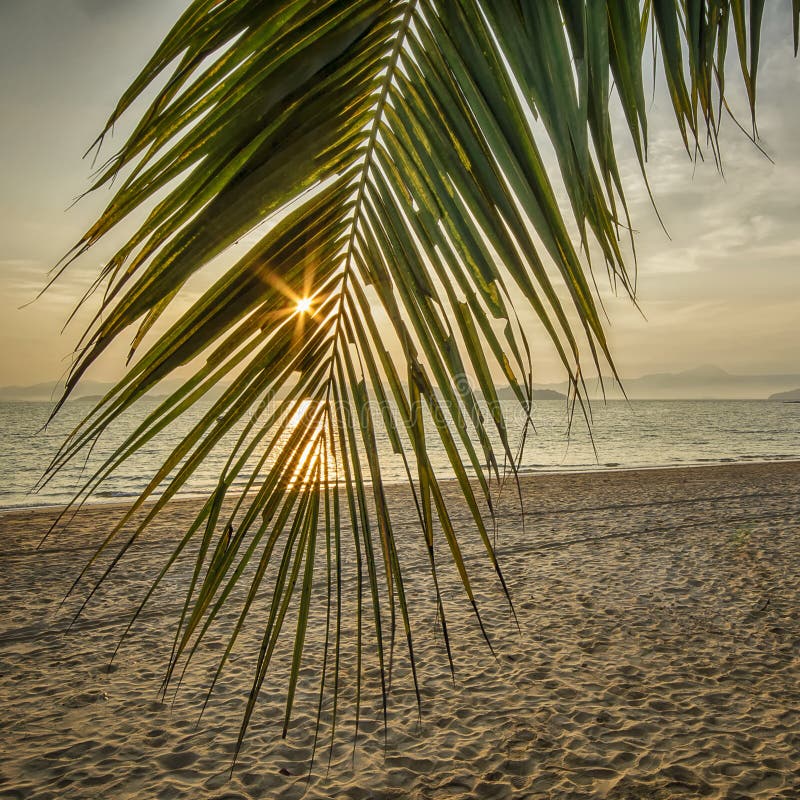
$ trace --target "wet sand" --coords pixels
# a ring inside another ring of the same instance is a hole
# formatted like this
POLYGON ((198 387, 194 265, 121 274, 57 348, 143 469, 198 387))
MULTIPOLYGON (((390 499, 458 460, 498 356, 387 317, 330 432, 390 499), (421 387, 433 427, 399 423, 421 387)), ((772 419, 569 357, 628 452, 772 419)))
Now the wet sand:
MULTIPOLYGON (((684 798, 800 798, 800 462, 781 463, 529 477, 522 484, 526 515, 524 531, 512 491, 506 490, 499 510, 497 546, 518 617, 519 631, 472 534, 465 534, 467 561, 475 576, 476 592, 497 656, 492 657, 448 570, 441 573, 457 674, 453 685, 422 559, 412 503, 402 490, 389 496, 408 575, 422 698, 420 723, 406 658, 397 650, 386 742, 379 703, 366 701, 357 746, 352 741, 356 669, 353 649, 343 649, 339 725, 329 769, 325 725, 312 780, 305 781, 316 719, 316 671, 303 667, 290 736, 282 741, 284 658, 264 691, 232 776, 230 765, 259 640, 257 623, 244 636, 199 725, 195 725, 208 681, 225 641, 223 630, 213 631, 188 672, 175 704, 160 702, 159 689, 188 571, 178 568, 109 669, 110 657, 132 609, 196 508, 196 502, 175 503, 103 588, 70 633, 62 633, 85 589, 60 607, 59 602, 120 509, 94 505, 37 551, 35 546, 54 515, 50 510, 18 510, 0 514, 2 571, 0 581, 0 798, 325 798, 606 798, 613 800, 684 798)), ((309 629, 309 657, 321 651, 325 609, 316 608, 309 629)), ((455 504, 454 519, 460 532, 469 529, 466 509, 455 504)), ((365 674, 366 687, 374 686, 374 670, 365 674)))

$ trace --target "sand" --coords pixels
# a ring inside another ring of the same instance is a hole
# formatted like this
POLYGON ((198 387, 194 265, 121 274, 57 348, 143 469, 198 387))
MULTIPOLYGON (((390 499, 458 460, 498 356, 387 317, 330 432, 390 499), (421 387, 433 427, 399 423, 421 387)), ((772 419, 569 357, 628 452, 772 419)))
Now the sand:
MULTIPOLYGON (((286 740, 281 740, 283 664, 266 690, 231 777, 231 758, 247 691, 257 630, 245 637, 198 727, 196 714, 223 639, 220 631, 197 657, 173 706, 158 694, 185 571, 171 578, 110 669, 108 663, 129 612, 196 504, 177 504, 98 595, 70 634, 61 633, 76 604, 57 605, 118 508, 89 507, 66 532, 34 549, 53 512, 39 509, 0 514, 2 569, 0 636, 0 798, 362 798, 696 798, 798 798, 800 790, 800 462, 780 463, 530 477, 522 483, 527 514, 524 532, 510 492, 499 519, 498 546, 520 624, 517 631, 495 582, 481 571, 477 548, 469 544, 468 553, 497 658, 491 656, 447 573, 443 577, 457 672, 453 686, 431 606, 423 601, 415 619, 423 714, 419 723, 406 663, 398 649, 387 742, 376 703, 367 703, 357 747, 352 747, 352 714, 343 714, 329 769, 324 744, 310 783, 306 779, 315 718, 314 669, 303 669, 295 721, 286 740)), ((414 602, 430 600, 430 585, 414 554, 415 531, 408 496, 396 491, 389 501, 409 540, 409 592, 414 602)), ((344 653, 341 705, 352 705, 354 681, 353 653, 344 653)), ((316 613, 310 629, 312 656, 324 631, 316 613)), ((467 529, 463 508, 455 515, 460 528, 467 529)))

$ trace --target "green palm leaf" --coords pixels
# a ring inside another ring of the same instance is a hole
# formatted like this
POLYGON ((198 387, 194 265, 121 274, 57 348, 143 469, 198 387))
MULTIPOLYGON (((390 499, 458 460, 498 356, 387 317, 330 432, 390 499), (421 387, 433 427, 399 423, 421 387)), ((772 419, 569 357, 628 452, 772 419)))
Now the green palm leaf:
MULTIPOLYGON (((357 717, 366 659, 378 665, 385 714, 388 673, 399 634, 413 664, 413 615, 406 589, 402 544, 387 501, 378 438, 381 431, 405 466, 429 564, 448 657, 450 640, 438 579, 439 565, 449 559, 488 643, 463 549, 465 537, 476 536, 507 595, 491 538, 492 484, 516 459, 495 382, 508 382, 525 414, 531 413, 531 353, 519 312, 533 311, 571 378, 575 398, 582 402, 584 363, 613 366, 591 272, 591 253, 631 296, 634 290, 618 240, 630 229, 608 109, 612 85, 619 96, 632 144, 644 172, 648 126, 641 64, 648 34, 657 42, 679 129, 690 153, 707 141, 714 154, 724 104, 726 48, 730 20, 750 105, 754 114, 762 3, 737 0, 618 2, 484 2, 480 0, 285 0, 194 0, 121 100, 97 143, 145 92, 155 95, 127 141, 100 169, 92 189, 121 181, 105 211, 67 257, 61 270, 143 208, 145 221, 121 240, 87 297, 98 291, 97 314, 79 344, 64 398, 114 340, 132 337, 129 371, 64 443, 47 475, 79 456, 135 402, 180 366, 192 375, 148 415, 82 488, 74 503, 84 502, 106 477, 222 384, 226 386, 170 454, 100 549, 117 548, 101 582, 215 448, 234 438, 217 486, 153 583, 142 606, 182 555, 194 559, 166 681, 181 673, 223 611, 238 607, 217 677, 246 625, 260 625, 261 645, 240 737, 241 742, 285 628, 292 642, 283 733, 289 726, 313 604, 325 607, 325 648, 319 663, 319 720, 326 697, 331 697, 330 736, 336 731, 342 640, 351 621, 357 650, 357 717), (169 314, 188 281, 243 239, 254 242, 183 314, 169 314), (443 447, 475 528, 458 531, 428 451, 435 440, 443 447), (251 620, 250 612, 265 587, 269 588, 266 612, 251 620), (342 581, 346 563, 355 563, 354 583, 342 581), (347 592, 352 592, 354 619, 345 618, 347 592), (123 531, 149 498, 142 521, 123 531), (554 152, 554 166, 542 155, 544 145, 554 152)), ((795 51, 800 6, 793 4, 795 51)))

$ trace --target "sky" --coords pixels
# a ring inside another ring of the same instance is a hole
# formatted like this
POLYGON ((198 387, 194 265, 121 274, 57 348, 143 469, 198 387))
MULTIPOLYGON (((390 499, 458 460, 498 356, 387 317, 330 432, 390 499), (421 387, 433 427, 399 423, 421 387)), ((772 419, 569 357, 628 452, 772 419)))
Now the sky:
MULTIPOLYGON (((693 163, 684 151, 665 95, 657 85, 650 111, 649 179, 668 237, 655 215, 631 153, 621 153, 621 163, 636 234, 638 258, 638 310, 624 297, 613 296, 602 273, 597 275, 609 320, 608 331, 617 366, 623 377, 680 370, 711 363, 733 373, 800 373, 797 327, 800 320, 800 190, 800 64, 792 57, 789 0, 769 5, 763 37, 759 87, 759 134, 772 164, 726 119, 723 129, 724 178, 712 161, 693 163)), ((0 353, 0 386, 57 380, 69 366, 68 356, 82 331, 81 316, 62 333, 68 315, 103 261, 103 248, 89 254, 33 304, 52 267, 100 213, 109 195, 101 191, 70 205, 87 188, 92 163, 82 159, 117 100, 183 8, 183 0, 0 0, 0 353)), ((550 351, 534 342, 535 379, 542 384, 563 377, 550 351)), ((124 342, 103 357, 90 376, 99 381, 119 378, 124 360, 124 342)), ((732 48, 729 69, 730 101, 745 123, 748 114, 732 48)), ((124 125, 102 152, 109 156, 124 137, 124 125)))

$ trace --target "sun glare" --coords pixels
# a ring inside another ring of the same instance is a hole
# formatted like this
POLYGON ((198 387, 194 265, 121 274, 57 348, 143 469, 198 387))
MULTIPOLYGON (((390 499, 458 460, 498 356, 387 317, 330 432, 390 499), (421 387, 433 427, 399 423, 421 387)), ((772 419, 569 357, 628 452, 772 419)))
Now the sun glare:
POLYGON ((293 411, 287 422, 286 429, 283 435, 286 440, 282 453, 283 458, 291 461, 291 466, 285 474, 290 488, 298 488, 311 484, 316 472, 318 478, 325 481, 336 474, 336 460, 332 452, 326 445, 325 421, 319 413, 319 404, 309 398, 303 398, 293 407, 293 411), (303 425, 302 438, 291 450, 287 449, 289 438, 303 425))
POLYGON ((293 414, 288 424, 290 431, 297 427, 312 407, 313 403, 310 399, 306 398, 301 400, 293 414))
POLYGON ((312 302, 310 298, 302 298, 297 301, 297 312, 300 314, 308 313, 311 309, 312 302))

